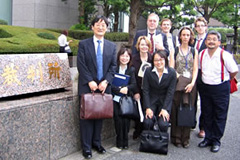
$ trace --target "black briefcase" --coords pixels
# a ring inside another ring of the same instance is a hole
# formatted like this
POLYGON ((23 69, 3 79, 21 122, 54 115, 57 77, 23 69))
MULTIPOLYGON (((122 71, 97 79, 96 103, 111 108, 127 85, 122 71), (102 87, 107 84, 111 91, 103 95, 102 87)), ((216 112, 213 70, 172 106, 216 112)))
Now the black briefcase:
POLYGON ((157 120, 156 121, 156 117, 154 117, 155 121, 154 124, 155 126, 157 125, 158 127, 154 127, 152 128, 157 128, 157 130, 153 130, 147 129, 149 130, 143 130, 140 136, 141 142, 140 140, 140 144, 139 151, 143 152, 147 152, 152 153, 162 154, 166 155, 168 152, 168 146, 169 136, 167 132, 161 132, 159 128, 157 120))

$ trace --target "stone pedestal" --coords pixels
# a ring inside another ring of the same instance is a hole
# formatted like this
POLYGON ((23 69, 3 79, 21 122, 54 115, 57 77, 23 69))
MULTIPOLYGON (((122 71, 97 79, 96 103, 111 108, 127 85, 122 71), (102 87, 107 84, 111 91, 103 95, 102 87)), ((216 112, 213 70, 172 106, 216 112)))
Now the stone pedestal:
POLYGON ((19 95, 28 93, 32 93, 56 89, 69 87, 71 82, 70 69, 68 60, 67 53, 61 53, 57 54, 55 53, 53 54, 20 54, 16 55, 14 54, 4 55, 0 55, 0 98, 5 97, 19 95))

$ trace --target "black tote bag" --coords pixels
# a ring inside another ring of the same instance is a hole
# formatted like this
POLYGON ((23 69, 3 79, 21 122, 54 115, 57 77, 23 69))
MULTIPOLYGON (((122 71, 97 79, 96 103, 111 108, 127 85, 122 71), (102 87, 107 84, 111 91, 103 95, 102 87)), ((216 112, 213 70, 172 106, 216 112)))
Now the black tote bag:
POLYGON ((121 97, 119 102, 120 106, 120 115, 127 118, 134 119, 139 119, 140 117, 138 109, 137 102, 130 96, 125 96, 127 95, 121 97))
POLYGON ((188 127, 194 127, 195 125, 195 107, 193 106, 192 105, 191 101, 191 97, 189 93, 188 96, 189 101, 188 105, 183 104, 183 100, 181 95, 181 97, 180 106, 178 107, 177 114, 177 126, 188 127))
POLYGON ((167 132, 161 132, 159 129, 158 123, 156 119, 156 117, 154 117, 154 126, 158 126, 156 127, 152 127, 156 130, 150 130, 150 128, 147 130, 143 130, 140 136, 141 142, 140 140, 140 144, 139 151, 143 152, 147 152, 152 153, 162 154, 166 155, 168 152, 168 146, 169 136, 167 132))

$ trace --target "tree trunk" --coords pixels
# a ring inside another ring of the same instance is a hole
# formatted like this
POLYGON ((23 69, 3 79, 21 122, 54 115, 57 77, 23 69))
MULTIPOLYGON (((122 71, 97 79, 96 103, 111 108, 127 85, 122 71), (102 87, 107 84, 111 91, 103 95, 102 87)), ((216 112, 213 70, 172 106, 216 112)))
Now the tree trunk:
POLYGON ((114 16, 114 29, 113 30, 114 32, 118 32, 119 16, 119 12, 117 10, 114 14, 115 18, 114 16))
POLYGON ((238 30, 238 26, 236 25, 233 26, 234 30, 234 35, 233 48, 233 54, 236 54, 237 52, 237 48, 238 36, 238 32, 237 32, 238 30))
POLYGON ((84 4, 85 0, 80 0, 79 3, 79 22, 80 24, 84 24, 85 23, 84 18, 84 4))
POLYGON ((140 14, 142 11, 141 4, 141 0, 131 0, 130 7, 130 12, 129 27, 129 38, 128 45, 131 46, 132 46, 134 38, 136 32, 137 22, 138 17, 139 19, 140 14))

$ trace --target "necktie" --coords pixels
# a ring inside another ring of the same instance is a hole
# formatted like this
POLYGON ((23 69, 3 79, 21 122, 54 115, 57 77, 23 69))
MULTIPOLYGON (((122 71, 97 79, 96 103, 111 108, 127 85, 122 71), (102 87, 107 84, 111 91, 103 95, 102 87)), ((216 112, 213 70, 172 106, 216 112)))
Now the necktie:
POLYGON ((196 48, 199 52, 200 45, 200 41, 203 39, 198 39, 197 45, 196 48))
POLYGON ((150 53, 153 54, 154 50, 154 44, 153 37, 153 33, 148 33, 150 34, 150 38, 151 44, 150 53))
POLYGON ((97 60, 96 58, 97 64, 97 77, 99 81, 102 77, 103 75, 103 61, 101 47, 100 43, 101 45, 101 40, 97 40, 98 44, 97 51, 97 57, 96 55, 97 60))

